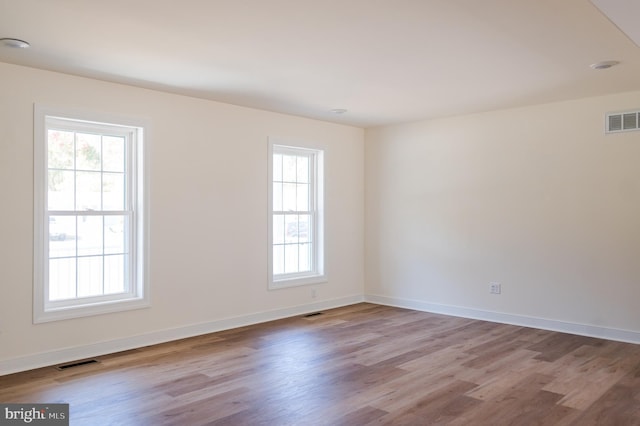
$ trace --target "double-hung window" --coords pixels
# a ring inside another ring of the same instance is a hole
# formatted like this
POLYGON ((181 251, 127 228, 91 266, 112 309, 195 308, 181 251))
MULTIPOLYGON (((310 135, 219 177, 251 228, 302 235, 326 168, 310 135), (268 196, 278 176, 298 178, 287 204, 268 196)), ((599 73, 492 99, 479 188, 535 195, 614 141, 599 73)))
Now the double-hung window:
POLYGON ((270 140, 270 197, 269 264, 270 288, 277 288, 316 283, 325 281, 324 255, 323 192, 323 150, 270 140))
POLYGON ((147 215, 144 143, 144 126, 132 120, 106 120, 99 116, 51 110, 37 106, 35 116, 34 167, 35 171, 34 276, 34 322, 42 322, 148 306, 147 267, 147 215))

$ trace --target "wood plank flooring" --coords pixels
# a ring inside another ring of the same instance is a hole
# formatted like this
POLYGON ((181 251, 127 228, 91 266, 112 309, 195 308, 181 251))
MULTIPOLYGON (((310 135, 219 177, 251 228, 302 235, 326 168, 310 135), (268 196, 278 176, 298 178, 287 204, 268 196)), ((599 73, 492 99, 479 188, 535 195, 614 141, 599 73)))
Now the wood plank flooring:
POLYGON ((630 344, 363 303, 326 311, 322 315, 291 318, 123 352, 97 358, 101 362, 60 371, 51 367, 0 377, 0 402, 70 403, 71 425, 427 425, 640 425, 640 345, 630 344))

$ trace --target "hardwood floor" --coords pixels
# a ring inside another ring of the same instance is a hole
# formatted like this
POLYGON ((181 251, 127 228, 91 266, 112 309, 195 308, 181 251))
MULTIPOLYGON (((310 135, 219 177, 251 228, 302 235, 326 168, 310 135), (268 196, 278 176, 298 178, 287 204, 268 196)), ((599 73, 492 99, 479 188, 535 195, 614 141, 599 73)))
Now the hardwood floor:
POLYGON ((640 425, 640 346, 617 342, 363 303, 326 311, 322 315, 292 318, 99 357, 99 362, 60 371, 52 367, 0 377, 0 402, 70 402, 71 425, 408 425, 640 425))

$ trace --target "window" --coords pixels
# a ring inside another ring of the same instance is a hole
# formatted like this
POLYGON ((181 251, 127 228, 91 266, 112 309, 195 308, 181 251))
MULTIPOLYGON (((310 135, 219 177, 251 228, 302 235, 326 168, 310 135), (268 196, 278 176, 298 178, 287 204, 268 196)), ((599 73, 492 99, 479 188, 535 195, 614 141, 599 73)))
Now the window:
POLYGON ((270 289, 316 283, 325 281, 323 231, 323 150, 283 144, 270 140, 270 197, 269 267, 270 289))
POLYGON ((34 322, 43 322, 148 306, 146 229, 147 197, 144 161, 143 126, 130 120, 113 121, 92 115, 51 110, 36 105, 34 153, 34 207, 34 322))

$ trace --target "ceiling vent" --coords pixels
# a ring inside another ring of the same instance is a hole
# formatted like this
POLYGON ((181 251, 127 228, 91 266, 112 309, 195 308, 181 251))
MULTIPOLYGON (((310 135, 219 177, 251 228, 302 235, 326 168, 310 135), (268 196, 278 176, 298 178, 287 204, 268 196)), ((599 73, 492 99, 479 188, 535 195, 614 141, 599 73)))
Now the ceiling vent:
POLYGON ((606 133, 614 133, 640 130, 640 111, 628 111, 630 112, 612 113, 606 115, 606 133))

